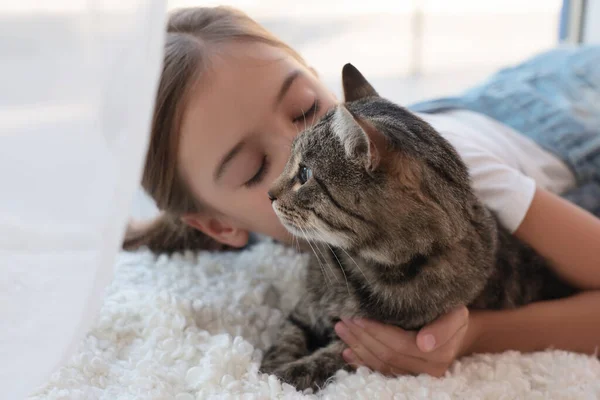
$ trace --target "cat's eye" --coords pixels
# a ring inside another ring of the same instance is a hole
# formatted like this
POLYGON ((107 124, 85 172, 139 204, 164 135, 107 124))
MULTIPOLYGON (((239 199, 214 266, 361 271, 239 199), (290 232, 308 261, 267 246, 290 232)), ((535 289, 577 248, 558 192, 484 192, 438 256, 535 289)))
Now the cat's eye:
POLYGON ((319 105, 317 100, 315 100, 311 107, 306 111, 304 112, 303 110, 302 114, 294 118, 292 122, 295 123, 308 121, 312 123, 313 122, 307 118, 315 117, 314 116, 319 110, 319 105))
POLYGON ((302 185, 306 183, 312 176, 312 171, 309 167, 302 166, 299 171, 298 174, 298 180, 302 185))

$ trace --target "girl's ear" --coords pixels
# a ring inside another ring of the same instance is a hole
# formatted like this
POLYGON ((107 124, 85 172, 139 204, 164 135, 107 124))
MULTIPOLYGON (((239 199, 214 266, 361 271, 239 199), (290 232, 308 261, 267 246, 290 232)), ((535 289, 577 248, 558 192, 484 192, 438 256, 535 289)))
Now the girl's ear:
POLYGON ((181 218, 183 223, 200 231, 221 243, 237 248, 245 247, 248 242, 249 238, 249 232, 236 226, 231 222, 226 219, 218 217, 202 214, 187 214, 181 218))

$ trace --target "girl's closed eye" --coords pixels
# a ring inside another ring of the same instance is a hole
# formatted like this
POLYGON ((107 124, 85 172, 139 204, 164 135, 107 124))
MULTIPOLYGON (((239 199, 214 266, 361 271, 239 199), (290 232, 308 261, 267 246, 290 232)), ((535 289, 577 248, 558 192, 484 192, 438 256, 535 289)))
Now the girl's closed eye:
POLYGON ((318 101, 316 98, 315 100, 309 109, 305 112, 303 110, 302 114, 294 118, 292 122, 295 123, 302 122, 306 122, 307 118, 312 117, 317 114, 319 110, 319 106, 318 101))
POLYGON ((269 161, 266 155, 264 155, 262 159, 262 161, 257 171, 254 176, 247 181, 244 185, 247 187, 251 187, 260 183, 261 183, 269 168, 269 161))
MULTIPOLYGON (((269 169, 270 164, 268 159, 265 154, 259 167, 254 176, 251 177, 248 181, 243 184, 247 187, 252 187, 256 185, 261 183, 264 177, 267 173, 269 169)), ((314 122, 314 117, 317 115, 320 109, 318 99, 315 99, 309 109, 293 119, 293 123, 304 122, 308 120, 308 118, 313 118, 312 122, 314 122)))

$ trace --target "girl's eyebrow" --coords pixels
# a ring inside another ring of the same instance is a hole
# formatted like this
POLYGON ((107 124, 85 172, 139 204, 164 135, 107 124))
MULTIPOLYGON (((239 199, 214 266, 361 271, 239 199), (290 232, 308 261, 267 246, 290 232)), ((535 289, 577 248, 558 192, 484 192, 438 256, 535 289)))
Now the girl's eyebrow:
POLYGON ((232 160, 238 155, 245 145, 245 141, 241 141, 233 147, 220 161, 217 168, 214 173, 213 178, 214 181, 217 182, 219 181, 226 169, 231 163, 232 160))
POLYGON ((285 78, 274 103, 274 108, 276 108, 282 100, 290 88, 295 79, 302 75, 302 71, 299 69, 294 70, 285 78))

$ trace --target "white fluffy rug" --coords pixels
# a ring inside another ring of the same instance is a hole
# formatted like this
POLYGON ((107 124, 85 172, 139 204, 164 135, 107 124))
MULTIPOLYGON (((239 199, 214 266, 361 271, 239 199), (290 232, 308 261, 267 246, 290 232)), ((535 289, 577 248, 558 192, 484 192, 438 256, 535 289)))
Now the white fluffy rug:
POLYGON ((457 361, 445 378, 437 379, 426 376, 387 378, 362 368, 352 374, 338 372, 337 379, 318 395, 302 393, 270 376, 257 373, 262 351, 270 344, 280 320, 300 295, 306 257, 271 242, 262 242, 241 253, 234 253, 163 256, 155 258, 148 252, 124 253, 119 257, 114 281, 108 289, 99 318, 70 364, 58 371, 35 399, 101 399, 114 400, 137 399, 295 399, 320 397, 333 399, 600 399, 600 362, 595 358, 559 351, 550 351, 526 355, 511 352, 500 355, 480 355, 457 361))

